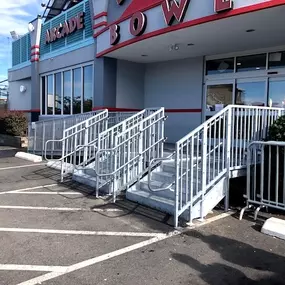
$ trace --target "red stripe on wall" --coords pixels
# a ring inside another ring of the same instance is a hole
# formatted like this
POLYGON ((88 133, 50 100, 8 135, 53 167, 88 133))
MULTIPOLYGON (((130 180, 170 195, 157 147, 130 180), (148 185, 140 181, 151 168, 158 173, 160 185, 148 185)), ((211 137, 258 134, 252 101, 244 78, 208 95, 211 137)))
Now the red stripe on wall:
POLYGON ((164 0, 143 0, 145 1, 139 0, 133 0, 124 12, 121 17, 122 18, 126 18, 134 14, 135 12, 148 10, 157 6, 161 4, 164 0))
POLYGON ((103 12, 98 14, 97 14, 92 18, 95 20, 99 18, 107 16, 107 12, 103 12))
POLYGON ((94 25, 93 24, 93 29, 95 29, 103 26, 107 26, 108 23, 105 21, 98 23, 94 25))
POLYGON ((33 49, 40 48, 40 46, 39 45, 35 45, 31 47, 31 51, 33 49))
POLYGON ((40 112, 40 109, 31 109, 29 110, 8 110, 11 112, 18 112, 29 113, 40 112))
POLYGON ((38 55, 40 55, 40 52, 39 51, 31 53, 31 56, 38 55))
MULTIPOLYGON (((91 109, 94 111, 105 109, 108 109, 108 111, 113 112, 137 112, 143 110, 141 109, 137 109, 125 108, 107 107, 95 107, 91 109)), ((165 112, 170 113, 201 113, 202 111, 202 109, 165 109, 165 112)))
MULTIPOLYGON (((167 27, 139 36, 118 44, 103 51, 97 54, 97 57, 100 57, 120 48, 127 46, 140 41, 171 32, 190 27, 218 20, 225 19, 231 17, 258 11, 283 5, 285 4, 285 0, 273 0, 269 1, 260 3, 248 6, 227 11, 222 13, 206 16, 198 19, 192 20, 167 27)), ((100 31, 95 35, 98 36, 108 30, 110 26, 114 24, 118 24, 130 17, 125 18, 121 18, 100 31)), ((156 6, 160 4, 158 3, 156 6)))

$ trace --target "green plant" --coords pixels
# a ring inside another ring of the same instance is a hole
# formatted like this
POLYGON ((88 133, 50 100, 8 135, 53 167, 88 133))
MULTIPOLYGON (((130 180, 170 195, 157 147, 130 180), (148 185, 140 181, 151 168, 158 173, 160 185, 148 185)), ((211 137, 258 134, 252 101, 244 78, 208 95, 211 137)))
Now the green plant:
POLYGON ((269 127, 268 136, 266 139, 268 141, 285 141, 285 116, 281 116, 269 127))
POLYGON ((26 117, 24 113, 23 112, 13 111, 6 111, 8 112, 4 112, 0 113, 0 133, 15 136, 22 136, 26 135, 28 122, 26 117))

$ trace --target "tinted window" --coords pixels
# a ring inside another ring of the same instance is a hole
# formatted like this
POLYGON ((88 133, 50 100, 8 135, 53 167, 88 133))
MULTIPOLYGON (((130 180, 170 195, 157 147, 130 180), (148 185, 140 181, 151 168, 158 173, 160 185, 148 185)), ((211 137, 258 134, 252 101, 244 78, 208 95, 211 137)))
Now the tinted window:
POLYGON ((266 67, 266 54, 262 54, 258 55, 253 55, 249 56, 237 57, 237 59, 236 68, 237 72, 247 71, 251 71, 264 70, 266 67))
POLYGON ((223 59, 211 60, 206 62, 206 75, 218 74, 229 73, 233 73, 234 71, 234 58, 226 58, 228 59, 223 59))

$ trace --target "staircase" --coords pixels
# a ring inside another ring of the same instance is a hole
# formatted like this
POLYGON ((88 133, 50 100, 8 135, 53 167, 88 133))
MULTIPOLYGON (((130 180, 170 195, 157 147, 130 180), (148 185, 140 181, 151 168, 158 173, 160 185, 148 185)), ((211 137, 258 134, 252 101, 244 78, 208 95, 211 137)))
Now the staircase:
POLYGON ((178 220, 180 216, 192 223, 193 219, 199 218, 203 219, 216 205, 224 199, 226 211, 228 208, 229 178, 243 175, 246 168, 246 158, 247 145, 253 141, 265 138, 269 127, 278 117, 284 114, 284 110, 277 108, 242 106, 231 105, 222 110, 176 143, 174 151, 151 161, 148 170, 148 175, 127 190, 126 197, 130 200, 143 204, 170 214, 174 216, 175 227, 178 227, 178 220))
MULTIPOLYGON (((154 109, 146 109, 119 123, 112 127, 107 129, 99 134, 96 143, 96 151, 88 163, 74 169, 73 176, 73 180, 95 188, 97 198, 99 194, 112 194, 115 202, 118 193, 127 188, 141 178, 147 170, 149 160, 163 155, 164 131, 164 121, 165 119, 164 108, 154 109)), ((94 148, 94 145, 89 146, 94 148)))
POLYGON ((278 108, 229 105, 178 141, 172 149, 165 150, 164 122, 166 118, 164 108, 146 109, 131 116, 124 114, 111 116, 108 114, 106 120, 106 110, 64 131, 62 156, 60 160, 62 177, 67 173, 65 165, 70 163, 70 171, 73 175, 74 180, 95 187, 97 198, 100 193, 112 195, 115 203, 117 194, 126 189, 127 199, 161 210, 174 216, 174 226, 178 227, 179 218, 182 217, 191 223, 196 218, 202 219, 220 202, 224 199, 225 209, 228 210, 229 178, 244 175, 247 164, 247 147, 250 142, 265 139, 268 129, 277 118, 284 114, 284 110, 278 108))

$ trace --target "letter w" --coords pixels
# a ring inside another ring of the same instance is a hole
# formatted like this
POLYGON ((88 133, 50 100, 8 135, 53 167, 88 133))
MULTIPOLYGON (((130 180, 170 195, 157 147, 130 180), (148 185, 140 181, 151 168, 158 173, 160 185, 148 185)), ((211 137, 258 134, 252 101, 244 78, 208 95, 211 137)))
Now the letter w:
POLYGON ((162 9, 164 14, 165 20, 167 25, 172 25, 172 24, 175 18, 178 22, 182 22, 188 7, 190 0, 181 0, 179 4, 176 0, 165 0, 162 4, 162 9))

